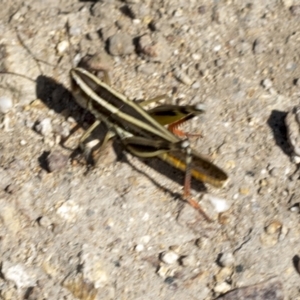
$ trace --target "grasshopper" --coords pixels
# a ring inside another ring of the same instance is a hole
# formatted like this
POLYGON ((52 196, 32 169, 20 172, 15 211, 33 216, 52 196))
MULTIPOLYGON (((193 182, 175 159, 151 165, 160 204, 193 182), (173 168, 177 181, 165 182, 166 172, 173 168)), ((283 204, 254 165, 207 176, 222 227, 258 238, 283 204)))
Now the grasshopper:
POLYGON ((103 121, 109 130, 102 143, 102 147, 112 136, 117 136, 128 151, 134 155, 142 158, 157 157, 171 165, 185 172, 184 187, 184 199, 191 205, 203 214, 208 221, 208 217, 196 201, 190 198, 190 187, 191 177, 217 187, 223 187, 228 178, 227 174, 222 170, 213 164, 205 157, 191 149, 188 139, 181 139, 170 131, 163 125, 170 125, 174 127, 198 114, 204 112, 201 106, 192 106, 162 105, 151 110, 147 111, 140 105, 132 101, 120 93, 91 73, 84 69, 80 68, 72 68, 70 74, 72 85, 72 92, 74 97, 78 104, 92 113, 96 119, 95 123, 87 130, 81 138, 79 144, 82 149, 84 142, 96 127, 103 121))

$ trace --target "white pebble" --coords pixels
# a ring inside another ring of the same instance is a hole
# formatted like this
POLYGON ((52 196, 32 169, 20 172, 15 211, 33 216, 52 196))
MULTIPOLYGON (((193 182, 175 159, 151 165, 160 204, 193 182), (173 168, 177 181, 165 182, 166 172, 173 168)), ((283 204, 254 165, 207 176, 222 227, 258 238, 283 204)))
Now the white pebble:
POLYGON ((229 267, 233 266, 235 261, 234 258, 233 254, 230 252, 226 253, 223 253, 219 260, 219 262, 222 266, 223 267, 229 267))
POLYGON ((217 284, 214 288, 214 292, 216 293, 220 293, 222 294, 228 292, 230 289, 231 291, 231 286, 227 283, 225 282, 224 282, 217 284))
POLYGON ((140 244, 139 244, 135 246, 135 251, 138 252, 142 252, 144 249, 144 245, 140 244))
POLYGON ((272 86, 272 81, 268 78, 264 79, 262 82, 262 86, 266 89, 270 89, 272 86))
POLYGON ((39 133, 45 137, 47 137, 51 135, 52 133, 52 128, 51 119, 49 118, 45 118, 44 120, 39 123, 36 127, 36 129, 39 133))
POLYGON ((63 41, 61 41, 57 46, 57 51, 59 55, 61 55, 67 50, 69 46, 69 42, 65 40, 63 41))
POLYGON ((211 203, 214 207, 214 208, 217 213, 221 213, 227 211, 230 207, 230 206, 227 201, 228 200, 211 195, 209 195, 209 199, 211 203))
POLYGON ((161 256, 162 263, 163 262, 167 264, 172 264, 176 262, 178 260, 179 256, 178 254, 173 251, 168 251, 164 252, 161 256))
POLYGON ((26 288, 31 287, 36 285, 36 279, 28 273, 24 266, 21 264, 12 265, 11 266, 9 262, 4 262, 2 266, 2 272, 6 280, 9 280, 15 283, 15 284, 19 289, 22 288, 26 288))
POLYGON ((4 114, 8 112, 13 106, 13 102, 12 98, 11 98, 7 96, 1 96, 0 99, 0 112, 4 114))
POLYGON ((65 220, 70 222, 75 221, 79 213, 80 208, 78 204, 76 204, 71 200, 69 200, 62 204, 57 210, 57 214, 62 218, 65 220))
POLYGON ((217 52, 221 50, 221 45, 219 44, 220 45, 216 45, 213 49, 214 52, 217 52))
POLYGON ((201 55, 197 53, 193 53, 192 56, 193 60, 197 60, 196 61, 201 59, 201 55))

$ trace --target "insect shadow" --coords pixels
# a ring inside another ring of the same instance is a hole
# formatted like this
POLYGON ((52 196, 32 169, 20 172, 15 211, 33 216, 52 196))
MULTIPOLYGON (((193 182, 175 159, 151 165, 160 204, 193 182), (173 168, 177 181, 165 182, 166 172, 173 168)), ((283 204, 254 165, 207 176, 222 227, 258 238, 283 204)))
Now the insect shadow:
POLYGON ((287 114, 286 112, 275 110, 273 110, 267 122, 273 133, 274 138, 276 143, 287 156, 290 156, 292 151, 287 138, 287 129, 285 123, 285 118, 287 114))
MULTIPOLYGON (((86 125, 91 126, 95 120, 95 117, 89 112, 77 104, 70 91, 63 85, 57 82, 53 79, 44 75, 40 75, 36 80, 36 94, 37 98, 42 100, 49 108, 59 114, 63 114, 67 117, 72 117, 80 127, 86 130, 86 125)), ((139 158, 143 163, 151 167, 151 168, 181 185, 184 183, 184 173, 162 161, 157 158, 145 159, 139 158)), ((133 169, 147 177, 159 188, 164 190, 176 198, 181 198, 180 194, 168 189, 160 184, 154 177, 149 175, 145 172, 140 170, 127 160, 123 150, 125 150, 118 138, 114 138, 113 145, 114 151, 116 152, 118 160, 130 164, 133 169)), ((192 188, 199 192, 206 190, 204 184, 195 180, 192 180, 192 188)), ((98 127, 94 130, 97 132, 97 139, 103 140, 105 133, 105 126, 100 124, 102 131, 101 133, 98 127)), ((75 149, 70 155, 71 159, 77 157, 80 152, 80 149, 75 149)), ((89 165, 93 165, 93 161, 89 161, 89 165)), ((71 136, 75 131, 75 130, 70 132, 71 136)), ((41 164, 42 168, 45 164, 41 164)))

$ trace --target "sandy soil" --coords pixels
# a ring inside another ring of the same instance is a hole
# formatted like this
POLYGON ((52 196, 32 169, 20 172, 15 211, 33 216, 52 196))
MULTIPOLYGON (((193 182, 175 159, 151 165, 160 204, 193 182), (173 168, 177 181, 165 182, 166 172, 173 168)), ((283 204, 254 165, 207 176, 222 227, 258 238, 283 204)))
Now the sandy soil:
POLYGON ((299 196, 297 166, 292 160, 284 118, 299 101, 300 72, 299 68, 300 8, 294 0, 270 1, 202 1, 192 0, 138 1, 78 1, 72 0, 0 1, 0 104, 1 118, 0 141, 0 234, 1 259, 0 299, 217 299, 299 299, 299 196), (88 167, 76 152, 63 148, 60 141, 69 135, 78 123, 80 129, 71 135, 65 145, 74 150, 80 137, 94 118, 77 106, 70 93, 69 70, 86 54, 97 54, 98 62, 110 69, 111 84, 130 98, 137 100, 168 94, 174 103, 185 104, 205 103, 207 109, 203 117, 191 120, 184 128, 187 132, 202 134, 203 138, 191 137, 193 148, 209 157, 229 174, 230 179, 226 187, 218 189, 193 183, 193 195, 203 202, 214 222, 209 224, 192 208, 181 200, 183 175, 155 159, 143 161, 123 151, 118 140, 104 150, 96 167, 88 167), (204 202, 218 198, 225 200, 231 209, 219 215, 204 202))

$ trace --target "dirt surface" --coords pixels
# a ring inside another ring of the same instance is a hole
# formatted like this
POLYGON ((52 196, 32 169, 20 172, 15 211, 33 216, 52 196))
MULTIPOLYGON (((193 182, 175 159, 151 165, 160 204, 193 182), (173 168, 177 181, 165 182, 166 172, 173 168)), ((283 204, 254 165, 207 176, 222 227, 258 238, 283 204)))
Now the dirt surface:
POLYGON ((292 160, 284 119, 288 111, 299 104, 300 71, 299 67, 300 9, 293 0, 271 1, 183 1, 179 0, 151 1, 78 1, 72 0, 0 1, 0 69, 0 109, 2 113, 0 135, 0 218, 1 256, 0 299, 214 299, 229 291, 242 288, 223 299, 253 299, 262 289, 260 299, 299 299, 299 196, 297 166, 292 160), (206 114, 185 124, 184 131, 203 135, 190 138, 193 148, 209 157, 229 174, 230 179, 226 187, 218 190, 198 183, 193 184, 195 199, 221 199, 231 208, 218 216, 213 207, 203 204, 215 222, 209 224, 196 211, 181 200, 183 175, 155 159, 143 161, 121 150, 117 140, 102 154, 96 167, 89 168, 76 152, 64 148, 60 142, 71 134, 65 144, 74 150, 80 137, 93 121, 93 117, 77 106, 70 93, 69 70, 86 54, 97 55, 97 63, 110 69, 111 85, 135 101, 167 93, 174 103, 183 104, 205 103, 206 114), (77 123, 81 128, 74 133, 77 123), (250 286, 254 286, 251 297, 250 286))

